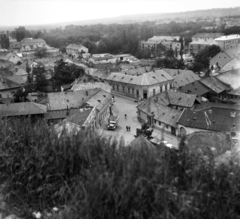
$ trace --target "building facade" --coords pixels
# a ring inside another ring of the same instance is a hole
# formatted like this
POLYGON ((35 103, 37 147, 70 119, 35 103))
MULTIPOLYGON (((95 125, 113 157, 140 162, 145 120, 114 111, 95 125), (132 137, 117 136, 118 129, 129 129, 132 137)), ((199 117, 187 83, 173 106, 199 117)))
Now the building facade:
POLYGON ((222 36, 215 39, 215 42, 216 40, 218 46, 222 49, 224 50, 227 49, 236 47, 240 45, 240 36, 239 34, 235 34, 235 35, 222 36))
POLYGON ((217 42, 214 40, 217 38, 224 35, 221 33, 198 33, 192 37, 192 41, 193 42, 189 43, 189 51, 190 53, 195 55, 205 48, 210 46, 213 45, 217 45, 217 42))
POLYGON ((44 47, 46 48, 47 46, 46 42, 44 41, 46 40, 40 39, 26 38, 21 41, 21 51, 23 55, 27 55, 32 54, 36 51, 36 49, 44 47))
POLYGON ((138 76, 119 73, 111 73, 106 79, 106 80, 112 87, 113 92, 115 92, 138 99, 146 99, 158 93, 161 93, 171 89, 173 86, 173 77, 164 71, 162 70, 156 70, 146 73, 142 74, 138 76))
POLYGON ((81 45, 73 44, 69 44, 66 48, 66 53, 75 57, 76 59, 80 54, 84 53, 88 53, 88 48, 87 48, 84 46, 80 44, 81 45))
MULTIPOLYGON (((146 41, 140 41, 140 47, 142 51, 146 50, 157 51, 160 44, 164 46, 166 50, 167 50, 171 49, 175 51, 176 49, 179 53, 182 48, 181 47, 180 37, 178 36, 153 36, 153 37, 149 39, 146 41)), ((183 40, 183 47, 184 45, 184 38, 183 40)))

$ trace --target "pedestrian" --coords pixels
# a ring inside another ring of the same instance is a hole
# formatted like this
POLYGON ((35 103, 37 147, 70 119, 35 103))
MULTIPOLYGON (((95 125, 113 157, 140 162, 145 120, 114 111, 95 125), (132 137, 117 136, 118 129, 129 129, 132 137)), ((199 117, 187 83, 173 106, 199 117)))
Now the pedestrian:
POLYGON ((125 114, 125 119, 127 119, 127 114, 125 114))
POLYGON ((128 131, 128 126, 126 126, 126 130, 128 131))

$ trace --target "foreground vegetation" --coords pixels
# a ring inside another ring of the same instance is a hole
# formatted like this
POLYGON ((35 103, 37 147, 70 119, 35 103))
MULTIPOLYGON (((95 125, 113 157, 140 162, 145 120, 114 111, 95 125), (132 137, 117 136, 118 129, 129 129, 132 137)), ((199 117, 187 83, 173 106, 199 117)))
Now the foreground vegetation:
POLYGON ((59 138, 54 134, 53 129, 49 128, 42 122, 32 124, 28 121, 11 121, 0 124, 0 137, 1 141, 0 152, 0 163, 1 179, 4 186, 2 191, 7 202, 13 207, 17 207, 26 218, 30 218, 33 211, 42 211, 57 207, 62 210, 62 218, 110 218, 165 218, 237 218, 240 212, 240 184, 240 172, 238 166, 231 164, 215 166, 213 160, 205 159, 201 156, 190 151, 181 143, 179 151, 173 151, 161 145, 155 148, 142 146, 130 148, 116 142, 111 143, 105 139, 101 139, 90 132, 80 133, 76 136, 72 137, 63 136, 59 138))

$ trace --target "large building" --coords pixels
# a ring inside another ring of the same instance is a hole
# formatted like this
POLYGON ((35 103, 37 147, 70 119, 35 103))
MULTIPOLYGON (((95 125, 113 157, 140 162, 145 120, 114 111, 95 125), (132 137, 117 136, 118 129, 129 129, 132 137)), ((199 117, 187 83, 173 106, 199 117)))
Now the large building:
POLYGON ((173 77, 163 70, 153 70, 153 71, 139 75, 140 76, 129 75, 121 73, 111 73, 106 79, 106 80, 112 87, 114 92, 122 93, 122 94, 136 98, 146 99, 158 93, 161 93, 172 88, 174 79, 173 77))
POLYGON ((213 45, 217 45, 217 42, 214 40, 217 38, 224 35, 221 33, 198 33, 192 37, 192 41, 193 42, 189 43, 189 52, 193 54, 197 54, 198 53, 202 50, 209 46, 213 45))
POLYGON ((182 49, 181 48, 180 36, 153 36, 153 37, 149 39, 146 41, 140 41, 140 46, 141 50, 150 50, 157 51, 159 45, 162 44, 167 50, 170 49, 177 50, 178 52, 182 49))
POLYGON ((21 51, 23 55, 33 54, 37 48, 44 47, 46 47, 47 44, 46 44, 45 40, 41 39, 26 38, 21 41, 21 51))
POLYGON ((37 39, 30 38, 26 38, 21 41, 21 49, 22 55, 28 55, 32 54, 39 48, 46 48, 49 53, 58 53, 59 51, 59 49, 54 48, 47 45, 45 41, 45 40, 39 38, 37 39))
POLYGON ((81 54, 84 53, 88 53, 88 48, 87 48, 84 46, 80 44, 81 45, 73 44, 69 44, 66 48, 66 52, 67 54, 72 55, 76 58, 81 54))
POLYGON ((239 107, 229 105, 229 104, 216 105, 212 104, 208 107, 207 104, 202 107, 194 110, 189 109, 185 109, 177 122, 180 135, 185 136, 186 134, 190 134, 194 132, 203 131, 208 131, 221 132, 233 135, 233 136, 240 133, 240 125, 239 116, 240 112, 239 107))
POLYGON ((215 40, 220 48, 224 50, 227 49, 236 47, 236 46, 240 45, 240 35, 238 34, 234 35, 222 36, 215 39, 215 40))

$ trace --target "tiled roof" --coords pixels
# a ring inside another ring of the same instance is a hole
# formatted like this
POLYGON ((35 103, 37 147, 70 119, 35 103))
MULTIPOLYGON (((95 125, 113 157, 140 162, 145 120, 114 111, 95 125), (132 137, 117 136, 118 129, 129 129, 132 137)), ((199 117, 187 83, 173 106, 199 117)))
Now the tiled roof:
POLYGON ((71 109, 58 110, 48 111, 46 115, 45 114, 45 118, 46 120, 57 119, 63 119, 67 117, 68 116, 70 116, 78 113, 79 111, 79 107, 78 109, 74 109, 70 108, 71 109))
POLYGON ((0 68, 0 76, 5 77, 10 77, 14 75, 13 72, 6 68, 0 68))
POLYGON ((25 44, 40 43, 45 43, 46 44, 45 40, 41 39, 34 39, 30 38, 26 38, 22 40, 21 43, 21 44, 25 44))
POLYGON ((223 36, 219 37, 216 39, 214 40, 219 41, 225 41, 229 40, 240 39, 240 35, 238 34, 233 35, 235 34, 233 34, 231 35, 223 36))
POLYGON ((217 62, 219 67, 220 66, 221 69, 224 65, 226 65, 232 58, 224 51, 222 51, 220 52, 212 58, 211 58, 210 62, 212 65, 216 65, 217 62))
POLYGON ((1 59, 0 57, 0 70, 1 68, 1 67, 10 69, 10 70, 14 69, 16 65, 13 63, 7 60, 1 59))
POLYGON ((201 104, 197 104, 194 106, 194 110, 199 110, 211 108, 211 107, 223 109, 233 109, 240 110, 240 106, 232 104, 217 103, 211 102, 202 102, 201 104))
POLYGON ((74 91, 83 90, 87 90, 91 89, 100 88, 104 90, 109 93, 111 92, 112 88, 109 84, 102 82, 95 82, 93 83, 82 83, 74 84, 71 89, 74 91))
POLYGON ((238 89, 232 90, 228 92, 227 93, 231 95, 235 95, 240 96, 240 86, 238 89))
POLYGON ((100 61, 104 60, 115 59, 114 57, 110 55, 107 55, 103 57, 91 57, 91 59, 93 59, 95 61, 100 61))
POLYGON ((148 41, 159 41, 168 40, 169 41, 178 40, 181 38, 178 36, 153 36, 153 37, 148 39, 148 41))
POLYGON ((239 58, 235 58, 231 60, 225 65, 220 69, 219 73, 223 73, 231 70, 238 69, 240 68, 240 60, 239 58))
POLYGON ((65 92, 48 93, 48 109, 51 110, 60 110, 69 108, 78 108, 91 97, 91 96, 99 91, 99 89, 90 89, 92 90, 85 91, 65 92))
POLYGON ((166 72, 162 70, 155 70, 157 71, 145 73, 139 76, 136 76, 124 75, 120 73, 111 73, 106 79, 106 80, 120 82, 128 84, 141 85, 151 85, 164 82, 173 80, 173 77, 171 76, 166 72))
POLYGON ((19 103, 5 104, 0 104, 0 115, 1 117, 6 116, 18 116, 25 115, 42 114, 46 114, 47 112, 47 107, 44 105, 32 102, 23 102, 19 103))
POLYGON ((22 77, 23 76, 18 75, 14 75, 6 78, 8 79, 20 85, 26 84, 25 83, 25 82, 22 77))
POLYGON ((226 85, 232 86, 230 87, 234 90, 239 88, 240 86, 240 69, 235 69, 237 70, 232 70, 218 75, 216 76, 218 80, 219 80, 223 83, 228 84, 226 85))
POLYGON ((166 94, 167 94, 171 105, 173 105, 181 107, 191 107, 193 106, 195 101, 196 101, 196 95, 194 94, 187 94, 179 92, 175 92, 170 90, 171 91, 166 92, 166 94))
POLYGON ((189 45, 211 45, 218 44, 214 41, 216 40, 207 41, 201 40, 197 40, 199 41, 194 41, 189 43, 189 45))
POLYGON ((209 77, 205 78, 199 81, 201 82, 201 83, 216 93, 220 93, 224 91, 229 90, 229 87, 228 86, 224 84, 216 78, 214 77, 209 77))
POLYGON ((234 58, 240 55, 240 45, 236 46, 235 47, 226 49, 224 52, 230 56, 232 58, 234 58))
POLYGON ((196 94, 200 96, 205 94, 211 91, 210 90, 210 89, 206 87, 198 81, 197 81, 190 83, 183 86, 179 87, 179 91, 185 93, 196 94))
POLYGON ((196 100, 196 95, 192 94, 187 94, 179 92, 175 92, 171 90, 169 90, 169 91, 161 93, 147 99, 136 107, 150 114, 153 110, 157 108, 159 104, 167 106, 172 105, 180 107, 187 107, 189 108, 193 106, 196 100))
POLYGON ((76 50, 83 49, 87 49, 87 48, 80 44, 81 45, 74 44, 70 44, 65 48, 68 49, 78 49, 76 50))
POLYGON ((174 78, 174 87, 176 87, 177 88, 193 82, 196 81, 200 80, 199 76, 194 73, 193 71, 189 70, 172 69, 170 69, 164 68, 163 70, 167 72, 169 74, 174 78))
POLYGON ((5 77, 0 76, 0 90, 2 90, 16 88, 20 87, 22 85, 20 85, 15 82, 14 82, 11 80, 5 77))
POLYGON ((95 108, 99 110, 99 111, 111 100, 112 96, 111 94, 101 89, 98 89, 98 92, 97 92, 90 97, 90 98, 85 102, 89 105, 93 107, 97 107, 95 108))
POLYGON ((232 131, 240 131, 240 110, 227 109, 211 107, 211 108, 200 110, 194 110, 184 109, 183 113, 182 114, 177 123, 185 126, 199 129, 217 131, 227 132, 232 131))
POLYGON ((65 121, 73 123, 80 126, 81 127, 85 122, 88 117, 92 111, 93 110, 92 108, 90 109, 82 110, 81 112, 81 108, 78 113, 67 117, 62 121, 65 122, 65 121))
POLYGON ((167 125, 169 125, 173 127, 176 127, 176 123, 178 120, 181 114, 181 111, 165 106, 161 105, 159 105, 158 110, 154 112, 154 119, 163 123, 167 125))

